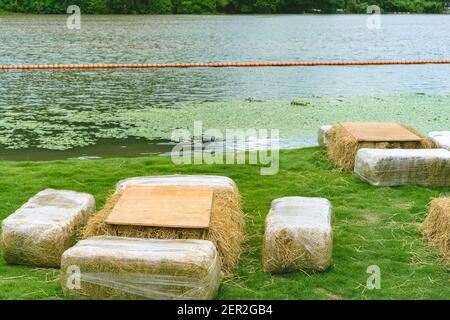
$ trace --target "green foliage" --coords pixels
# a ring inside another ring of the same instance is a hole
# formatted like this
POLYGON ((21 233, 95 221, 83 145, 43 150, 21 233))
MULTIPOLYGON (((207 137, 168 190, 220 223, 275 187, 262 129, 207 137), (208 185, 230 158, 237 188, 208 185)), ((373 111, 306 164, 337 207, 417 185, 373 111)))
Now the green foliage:
POLYGON ((173 7, 172 1, 170 0, 153 0, 150 6, 151 12, 151 13, 158 14, 168 14, 172 13, 173 7))
POLYGON ((274 13, 278 12, 282 4, 282 0, 256 0, 254 5, 254 9, 253 11, 257 13, 274 13))
POLYGON ((216 8, 216 4, 215 0, 181 0, 178 4, 175 9, 176 13, 185 14, 197 14, 214 13, 218 10, 216 8))
POLYGON ((165 14, 172 13, 172 0, 65 0, 61 1, 55 0, 0 0, 0 7, 6 11, 32 13, 65 13, 68 6, 73 5, 78 5, 81 9, 82 13, 98 13, 102 14, 107 13, 122 13, 127 14, 131 13, 148 14, 165 14))
POLYGON ((401 12, 424 13, 441 13, 446 2, 446 1, 421 0, 386 0, 384 1, 376 1, 375 4, 377 4, 386 12, 401 12))
POLYGON ((172 13, 172 0, 95 0, 98 1, 103 1, 106 5, 106 11, 109 13, 119 13, 152 14, 167 14, 172 13))
POLYGON ((0 10, 15 12, 36 13, 65 13, 68 6, 74 4, 80 6, 82 13, 90 13, 159 14, 179 13, 188 14, 225 13, 336 13, 338 9, 348 13, 366 13, 368 5, 377 5, 385 12, 437 13, 441 13, 446 2, 441 0, 376 0, 372 1, 362 0, 58 0, 0 0, 0 10))
POLYGON ((358 0, 349 0, 346 2, 346 6, 345 9, 347 12, 356 13, 365 13, 367 12, 367 8, 369 5, 369 3, 365 2, 361 2, 358 0))

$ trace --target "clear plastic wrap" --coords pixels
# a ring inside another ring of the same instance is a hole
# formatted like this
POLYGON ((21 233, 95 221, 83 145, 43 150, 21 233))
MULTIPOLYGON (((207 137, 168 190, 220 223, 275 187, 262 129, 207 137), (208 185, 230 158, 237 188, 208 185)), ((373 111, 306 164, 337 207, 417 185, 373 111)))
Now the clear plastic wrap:
POLYGON ((333 213, 331 204, 327 199, 321 198, 289 197, 284 197, 273 201, 271 210, 266 218, 266 228, 264 238, 264 270, 268 272, 282 272, 300 270, 305 270, 324 271, 330 266, 332 255, 332 221, 333 213))
POLYGON ((117 237, 106 237, 95 237, 83 240, 63 254, 61 269, 62 288, 65 294, 82 298, 99 299, 154 299, 158 300, 175 299, 212 299, 216 296, 220 283, 220 261, 214 244, 206 240, 166 240, 117 237))
POLYGON ((450 131, 437 131, 433 132, 429 132, 428 136, 437 146, 437 147, 445 149, 450 151, 450 131))
POLYGON ((237 188, 233 180, 227 177, 223 176, 194 175, 193 175, 171 175, 167 176, 158 176, 136 177, 123 180, 119 182, 116 187, 116 190, 121 190, 128 186, 190 186, 201 187, 201 186, 217 188, 230 188, 235 189, 237 188))
POLYGON ((59 267, 62 253, 76 242, 77 233, 85 224, 90 215, 95 212, 95 200, 92 195, 71 191, 46 189, 33 197, 13 214, 3 220, 2 226, 1 243, 5 260, 9 263, 16 264, 23 264, 47 267, 59 267))
POLYGON ((414 184, 428 186, 450 186, 450 151, 443 149, 361 149, 357 152, 355 167, 355 175, 375 186, 395 186, 409 184, 414 184))
POLYGON ((332 126, 328 133, 328 145, 327 147, 329 159, 334 162, 337 166, 347 171, 354 171, 356 156, 358 150, 363 148, 378 149, 429 149, 434 147, 433 142, 424 137, 413 128, 392 123, 351 122, 349 123, 342 123, 332 126))

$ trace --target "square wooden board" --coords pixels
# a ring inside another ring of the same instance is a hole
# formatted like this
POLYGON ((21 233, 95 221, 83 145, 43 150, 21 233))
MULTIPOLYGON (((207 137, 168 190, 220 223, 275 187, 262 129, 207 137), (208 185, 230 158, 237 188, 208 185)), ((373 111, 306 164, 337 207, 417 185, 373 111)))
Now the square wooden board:
POLYGON ((164 187, 134 186, 129 186, 124 189, 118 201, 105 221, 106 223, 116 225, 150 226, 157 227, 190 228, 208 228, 210 223, 211 207, 212 209, 213 188, 207 187, 174 187, 170 186, 164 187))
POLYGON ((392 142, 421 141, 421 137, 411 132, 402 126, 396 123, 385 123, 363 122, 348 122, 340 124, 359 142, 392 142))

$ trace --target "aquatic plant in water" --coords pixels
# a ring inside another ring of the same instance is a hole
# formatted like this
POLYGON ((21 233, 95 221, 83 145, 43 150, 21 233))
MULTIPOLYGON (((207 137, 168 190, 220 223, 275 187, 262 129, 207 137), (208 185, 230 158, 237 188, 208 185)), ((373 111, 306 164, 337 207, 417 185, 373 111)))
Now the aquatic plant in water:
POLYGON ((279 129, 281 138, 314 136, 319 126, 344 121, 396 121, 416 128, 423 133, 434 130, 447 130, 450 126, 450 100, 448 95, 400 95, 398 96, 374 97, 357 96, 353 97, 313 97, 297 99, 290 101, 248 101, 184 102, 182 107, 178 107, 179 103, 162 108, 150 105, 131 108, 120 108, 88 107, 78 108, 61 104, 37 107, 18 107, 0 108, 0 145, 10 149, 18 149, 32 147, 56 150, 64 150, 72 148, 93 145, 100 139, 105 138, 124 139, 130 137, 139 137, 151 140, 164 139, 169 140, 174 129, 185 128, 192 132, 194 121, 202 120, 204 128, 215 128, 220 130, 240 128, 254 128, 279 129), (301 109, 299 105, 295 101, 301 101, 301 109))

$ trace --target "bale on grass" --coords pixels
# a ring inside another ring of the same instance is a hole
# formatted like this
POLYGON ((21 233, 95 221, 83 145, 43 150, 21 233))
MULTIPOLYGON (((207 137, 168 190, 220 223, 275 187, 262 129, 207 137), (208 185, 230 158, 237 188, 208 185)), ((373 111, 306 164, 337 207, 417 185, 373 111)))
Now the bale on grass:
POLYGON ((75 244, 80 231, 91 214, 95 212, 95 200, 92 195, 71 191, 47 189, 38 193, 14 213, 4 220, 2 224, 1 245, 5 260, 11 264, 23 264, 44 267, 60 267, 61 255, 65 250, 75 244))
MULTIPOLYGON (((355 163, 355 159, 357 151, 362 148, 379 149, 426 149, 433 148, 434 144, 428 139, 424 137, 414 129, 410 127, 404 126, 403 127, 420 138, 420 141, 359 141, 341 124, 336 124, 328 131, 328 156, 336 165, 347 171, 353 171, 355 163)), ((383 122, 378 125, 383 126, 383 122)), ((369 123, 370 125, 374 125, 373 123, 369 123)))
POLYGON ((153 299, 162 300, 185 299, 212 299, 216 296, 220 283, 220 261, 215 247, 212 242, 204 240, 170 240, 144 239, 117 237, 95 237, 81 241, 62 255, 61 274, 62 287, 65 294, 79 298, 100 299, 153 299))
POLYGON ((429 212, 422 226, 423 233, 429 240, 443 255, 446 261, 450 262, 450 197, 443 197, 437 198, 432 200, 430 207, 429 212))
POLYGON ((225 272, 231 272, 236 266, 242 250, 242 244, 244 240, 244 216, 242 211, 239 192, 234 182, 230 178, 220 176, 178 175, 171 176, 156 176, 131 178, 118 183, 115 192, 107 201, 103 209, 90 219, 84 233, 84 238, 101 235, 143 238, 172 239, 204 239, 212 241, 217 247, 223 268, 225 272), (162 186, 209 187, 213 188, 213 196, 209 228, 207 229, 183 228, 151 227, 144 226, 114 225, 105 222, 117 202, 121 196, 122 192, 128 186, 162 186))
POLYGON ((287 197, 273 200, 271 209, 266 219, 266 228, 264 237, 263 252, 263 267, 265 272, 285 272, 301 270, 322 271, 326 270, 331 264, 332 252, 332 208, 331 204, 327 199, 321 198, 287 197))
POLYGON ((412 184, 427 186, 450 186, 450 151, 443 149, 360 149, 357 153, 354 171, 355 175, 375 186, 394 186, 412 184))

